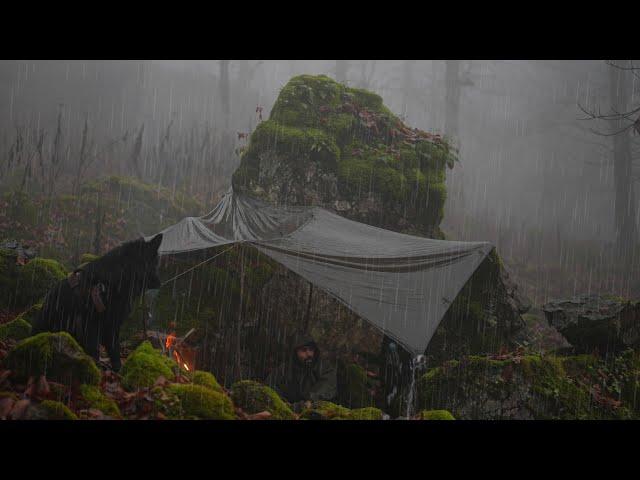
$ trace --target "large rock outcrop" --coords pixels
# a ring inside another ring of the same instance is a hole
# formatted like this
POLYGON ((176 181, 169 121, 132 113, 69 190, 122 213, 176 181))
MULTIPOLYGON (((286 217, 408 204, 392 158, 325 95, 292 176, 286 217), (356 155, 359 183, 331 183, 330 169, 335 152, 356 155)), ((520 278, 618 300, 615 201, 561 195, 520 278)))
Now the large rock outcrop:
MULTIPOLYGON (((455 153, 445 139, 406 126, 384 106, 381 97, 371 92, 346 87, 325 76, 301 76, 292 78, 282 90, 268 119, 257 126, 242 154, 240 166, 233 176, 233 189, 275 204, 318 205, 351 219, 400 232, 443 239, 440 226, 445 198, 445 172, 455 161, 455 153)), ((161 321, 180 318, 180 334, 195 326, 208 333, 202 343, 200 368, 211 369, 227 387, 240 378, 262 378, 279 363, 288 358, 287 341, 293 333, 302 330, 311 331, 327 358, 354 363, 365 357, 376 361, 382 345, 382 334, 329 296, 309 287, 307 282, 249 248, 237 247, 213 262, 176 281, 172 289, 164 289, 158 301, 161 321)), ((495 251, 472 278, 452 307, 436 336, 430 355, 438 361, 464 353, 480 353, 494 351, 512 343, 512 336, 525 324, 520 314, 526 310, 495 251)), ((165 265, 168 278, 186 269, 184 262, 172 260, 165 265)), ((205 259, 193 256, 193 264, 205 259)))
POLYGON ((578 352, 592 352, 596 350, 602 355, 620 351, 627 348, 640 346, 640 302, 635 302, 618 297, 593 295, 583 295, 568 299, 554 300, 544 305, 543 310, 550 325, 556 328, 578 352))
POLYGON ((234 188, 277 204, 318 205, 335 210, 345 217, 397 231, 416 233, 438 238, 442 237, 439 227, 446 197, 445 168, 453 166, 456 154, 444 139, 407 126, 384 106, 381 97, 371 92, 347 87, 325 76, 302 75, 291 79, 282 90, 271 112, 270 118, 257 126, 242 156, 241 164, 233 176, 234 188))

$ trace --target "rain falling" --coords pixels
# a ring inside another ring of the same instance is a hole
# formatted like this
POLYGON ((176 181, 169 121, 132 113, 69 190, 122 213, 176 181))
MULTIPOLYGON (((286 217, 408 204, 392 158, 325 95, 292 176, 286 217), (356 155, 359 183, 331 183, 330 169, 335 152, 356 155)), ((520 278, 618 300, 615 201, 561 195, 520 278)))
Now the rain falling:
POLYGON ((640 418, 640 210, 636 188, 640 173, 640 62, 632 60, 529 61, 523 60, 267 60, 99 61, 0 61, 0 420, 599 420, 640 418))

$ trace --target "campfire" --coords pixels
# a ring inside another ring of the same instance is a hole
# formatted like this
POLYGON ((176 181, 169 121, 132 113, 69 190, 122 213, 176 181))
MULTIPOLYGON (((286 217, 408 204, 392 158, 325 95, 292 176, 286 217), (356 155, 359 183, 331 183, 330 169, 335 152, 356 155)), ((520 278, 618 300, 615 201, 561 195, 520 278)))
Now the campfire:
POLYGON ((178 337, 174 330, 167 334, 156 331, 152 331, 148 332, 148 336, 154 341, 160 344, 166 354, 174 359, 180 367, 188 372, 190 372, 196 369, 197 347, 189 344, 188 339, 196 330, 192 329, 182 337, 178 337))

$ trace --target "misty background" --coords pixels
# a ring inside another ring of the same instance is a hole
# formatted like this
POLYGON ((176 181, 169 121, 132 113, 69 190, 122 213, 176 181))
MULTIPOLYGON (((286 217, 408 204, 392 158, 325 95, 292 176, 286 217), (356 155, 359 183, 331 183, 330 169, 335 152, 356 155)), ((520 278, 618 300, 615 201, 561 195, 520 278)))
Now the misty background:
MULTIPOLYGON (((608 111, 614 101, 611 66, 604 61, 325 60, 75 61, 0 61, 0 149, 3 153, 3 189, 20 181, 20 172, 10 167, 15 155, 52 156, 70 161, 70 185, 65 185, 59 172, 42 170, 43 188, 75 189, 85 179, 106 174, 130 174, 133 167, 144 180, 191 193, 212 208, 239 163, 238 150, 263 116, 266 120, 279 92, 292 76, 303 74, 325 74, 351 86, 369 89, 381 95, 386 105, 412 127, 449 136, 459 148, 459 162, 447 174, 448 192, 443 229, 449 239, 492 241, 532 300, 539 303, 554 295, 603 291, 639 295, 635 254, 626 255, 617 266, 611 253, 620 242, 620 220, 616 220, 616 197, 620 206, 620 180, 615 181, 615 144, 607 121, 587 120, 583 109, 608 111)), ((640 210, 635 192, 637 171, 632 168, 624 182, 628 204, 625 212, 635 227, 624 234, 635 253, 640 210)), ((634 71, 619 73, 626 75, 626 103, 636 106, 640 97, 640 81, 634 71)), ((638 135, 628 132, 632 159, 638 159, 638 135)))

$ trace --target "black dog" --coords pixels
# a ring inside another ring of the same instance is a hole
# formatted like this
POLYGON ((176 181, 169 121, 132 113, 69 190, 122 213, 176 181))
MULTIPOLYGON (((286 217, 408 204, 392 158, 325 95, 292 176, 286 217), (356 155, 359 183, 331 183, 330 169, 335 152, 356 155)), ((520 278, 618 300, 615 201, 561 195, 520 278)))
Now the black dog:
POLYGON ((57 283, 46 295, 41 312, 34 322, 33 334, 48 331, 66 331, 73 335, 86 352, 95 359, 99 361, 99 346, 104 345, 110 357, 112 368, 116 371, 120 369, 120 350, 119 333, 122 322, 129 317, 134 304, 146 289, 160 288, 161 284, 157 274, 158 262, 158 249, 162 240, 162 234, 158 234, 147 243, 143 238, 125 243, 75 271, 67 278, 57 283))

